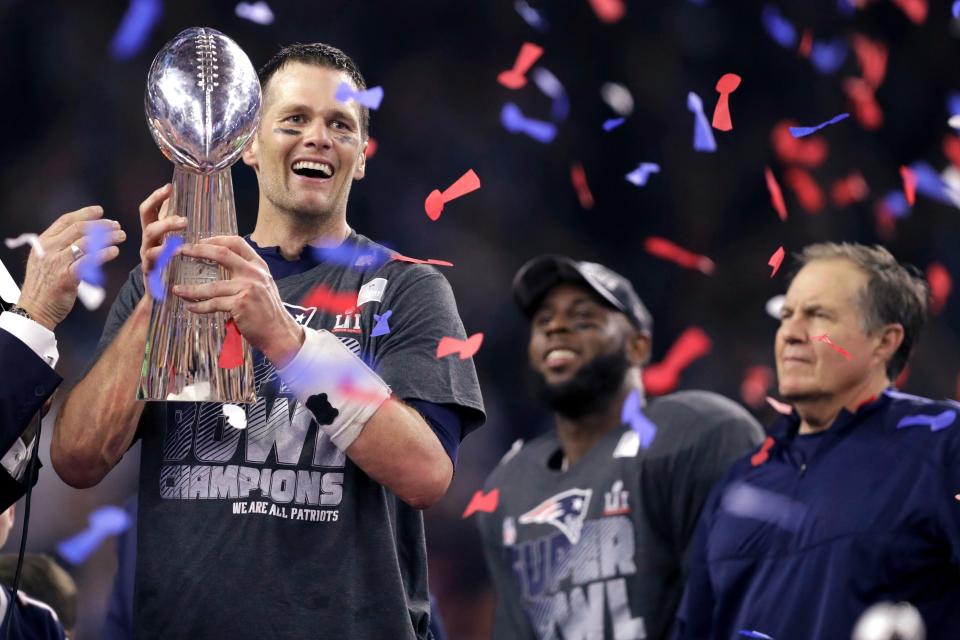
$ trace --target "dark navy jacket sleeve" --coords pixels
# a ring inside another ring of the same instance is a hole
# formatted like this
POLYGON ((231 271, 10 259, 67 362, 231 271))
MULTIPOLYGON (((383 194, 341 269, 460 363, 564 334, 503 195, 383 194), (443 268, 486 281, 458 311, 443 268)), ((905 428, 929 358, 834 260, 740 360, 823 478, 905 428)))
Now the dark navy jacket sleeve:
MULTIPOLYGON (((0 329, 0 371, 5 372, 0 383, 0 457, 6 452, 21 435, 62 381, 61 377, 23 342, 5 330, 0 329)), ((4 510, 19 499, 26 491, 27 483, 17 482, 0 468, 0 510, 4 510)))

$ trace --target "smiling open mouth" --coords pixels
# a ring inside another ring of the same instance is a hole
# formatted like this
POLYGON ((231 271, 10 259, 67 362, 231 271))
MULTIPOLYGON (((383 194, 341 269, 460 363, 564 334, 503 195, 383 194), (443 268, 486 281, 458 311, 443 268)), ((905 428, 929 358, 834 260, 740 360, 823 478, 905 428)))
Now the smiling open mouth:
POLYGON ((334 175, 334 170, 331 164, 322 162, 298 161, 293 164, 292 171, 299 176, 320 179, 329 178, 334 175))

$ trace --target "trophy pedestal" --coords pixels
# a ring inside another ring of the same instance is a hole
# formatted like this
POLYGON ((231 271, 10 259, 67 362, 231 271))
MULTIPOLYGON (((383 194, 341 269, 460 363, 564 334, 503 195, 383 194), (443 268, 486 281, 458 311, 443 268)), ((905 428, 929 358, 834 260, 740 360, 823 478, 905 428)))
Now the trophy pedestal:
MULTIPOLYGON (((217 363, 227 332, 228 313, 220 312, 209 314, 194 314, 184 308, 185 301, 169 292, 173 284, 192 285, 227 279, 228 275, 225 269, 216 263, 184 256, 175 256, 167 266, 164 275, 164 288, 168 293, 162 301, 154 300, 138 392, 137 400, 248 403, 255 401, 252 358, 249 344, 242 340, 242 365, 222 369, 217 363)), ((219 235, 237 235, 237 226, 230 168, 208 174, 197 174, 176 166, 168 214, 184 216, 188 221, 187 229, 181 235, 186 243, 195 243, 204 238, 219 235)))

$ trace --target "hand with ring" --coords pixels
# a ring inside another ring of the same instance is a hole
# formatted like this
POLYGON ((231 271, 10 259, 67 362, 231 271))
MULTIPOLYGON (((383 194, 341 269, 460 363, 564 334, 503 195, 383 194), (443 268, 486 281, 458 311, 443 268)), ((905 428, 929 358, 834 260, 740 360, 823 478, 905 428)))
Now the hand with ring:
POLYGON ((119 256, 118 244, 126 238, 117 221, 102 219, 103 209, 98 206, 89 206, 61 216, 37 238, 43 250, 42 258, 34 248, 30 253, 18 306, 27 311, 34 320, 51 330, 65 318, 75 304, 79 282, 78 274, 83 268, 92 264, 100 265, 119 256), (104 227, 109 231, 106 235, 107 246, 91 255, 86 254, 87 237, 94 226, 104 227))

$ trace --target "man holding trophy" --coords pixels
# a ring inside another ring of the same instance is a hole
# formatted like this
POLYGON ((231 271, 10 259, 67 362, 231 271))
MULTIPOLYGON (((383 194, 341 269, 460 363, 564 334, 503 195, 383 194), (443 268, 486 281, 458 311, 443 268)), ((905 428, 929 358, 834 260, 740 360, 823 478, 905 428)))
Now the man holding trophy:
POLYGON ((250 114, 262 105, 243 65, 250 63, 234 42, 210 28, 182 32, 158 54, 148 80, 147 111, 153 137, 177 167, 173 182, 150 195, 140 207, 143 235, 141 261, 113 304, 93 367, 71 392, 58 417, 50 458, 61 477, 76 488, 97 485, 138 437, 142 440, 134 624, 136 638, 295 638, 428 639, 427 558, 421 510, 441 499, 450 483, 460 439, 485 419, 473 361, 434 357, 442 336, 466 337, 448 282, 434 267, 410 264, 348 227, 345 212, 352 182, 364 176, 369 114, 356 100, 338 101, 343 83, 354 93, 367 88, 353 61, 339 50, 322 44, 286 46, 260 72, 263 102, 258 127, 250 114), (242 160, 256 172, 260 192, 256 228, 246 239, 236 235, 229 167, 242 151, 242 160), (174 253, 171 238, 187 241, 174 253))

